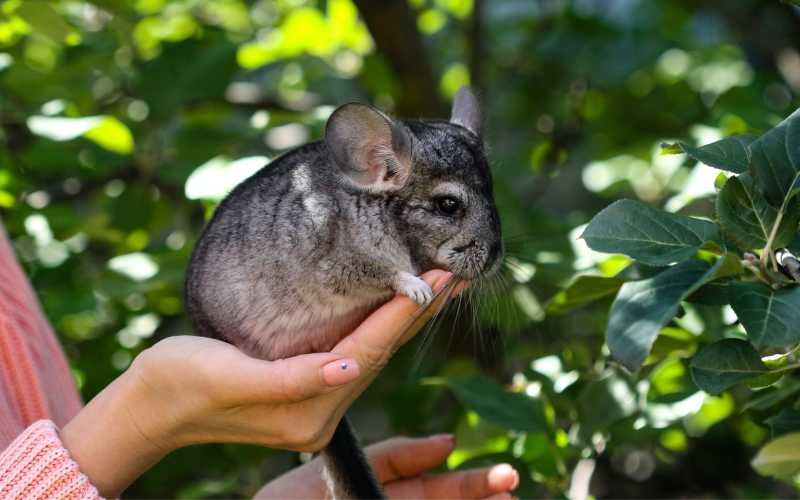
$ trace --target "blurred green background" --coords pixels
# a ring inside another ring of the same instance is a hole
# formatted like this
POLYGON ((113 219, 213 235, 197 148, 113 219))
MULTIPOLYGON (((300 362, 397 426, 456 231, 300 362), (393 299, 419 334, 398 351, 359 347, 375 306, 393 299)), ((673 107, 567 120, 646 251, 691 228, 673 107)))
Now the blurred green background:
MULTIPOLYGON (((731 327, 727 309, 688 306, 656 344, 649 367, 632 376, 609 360, 603 336, 611 295, 583 307, 555 295, 577 274, 646 276, 654 270, 591 251, 575 238, 594 214, 617 198, 634 198, 686 214, 711 216, 716 172, 680 156, 657 157, 660 140, 705 144, 729 135, 768 130, 800 106, 800 9, 772 0, 99 0, 7 1, 0 3, 0 211, 16 249, 63 344, 84 397, 88 401, 127 367, 139 352, 166 336, 192 333, 182 302, 182 282, 191 250, 213 208, 226 191, 285 150, 322 136, 325 120, 336 105, 353 99, 369 103, 394 116, 448 118, 450 100, 461 85, 470 84, 479 96, 510 260, 505 290, 476 303, 475 312, 446 317, 424 347, 421 336, 402 349, 349 413, 366 443, 392 436, 456 432, 460 445, 447 464, 451 469, 508 460, 523 473, 520 497, 582 498, 591 476, 590 494, 599 498, 756 498, 797 496, 797 484, 757 477, 747 461, 770 434, 757 405, 742 408, 753 392, 741 385, 715 398, 698 391, 686 369, 700 334, 731 327), (503 405, 477 412, 475 401, 503 401, 496 389, 468 376, 480 374, 534 399, 551 431, 523 433, 525 425, 479 416, 503 411, 503 405), (447 385, 454 378, 461 383, 458 399, 447 385)), ((204 445, 176 451, 135 482, 124 495, 130 498, 237 498, 251 496, 262 483, 306 459, 297 454, 239 445, 204 445)))

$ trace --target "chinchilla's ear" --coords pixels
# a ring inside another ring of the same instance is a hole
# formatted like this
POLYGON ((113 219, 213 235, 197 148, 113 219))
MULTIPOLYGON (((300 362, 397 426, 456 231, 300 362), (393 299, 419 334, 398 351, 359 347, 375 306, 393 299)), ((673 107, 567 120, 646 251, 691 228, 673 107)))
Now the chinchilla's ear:
POLYGON ((411 164, 411 138, 407 132, 384 115, 370 106, 355 102, 342 104, 333 112, 328 120, 325 130, 325 142, 335 162, 347 177, 359 186, 376 192, 401 188, 405 184, 411 164))
POLYGON ((462 126, 473 132, 480 138, 482 134, 482 127, 480 110, 477 102, 474 96, 467 86, 460 88, 455 97, 453 104, 451 123, 462 126))

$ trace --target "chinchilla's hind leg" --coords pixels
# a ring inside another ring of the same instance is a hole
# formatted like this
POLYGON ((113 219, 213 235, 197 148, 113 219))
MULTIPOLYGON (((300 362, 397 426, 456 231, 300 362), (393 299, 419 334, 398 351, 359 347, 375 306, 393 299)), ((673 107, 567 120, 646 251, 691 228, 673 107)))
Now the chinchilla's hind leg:
POLYGON ((329 444, 322 452, 325 463, 325 474, 328 485, 334 499, 341 500, 386 499, 385 493, 376 478, 373 470, 346 416, 340 421, 329 444))

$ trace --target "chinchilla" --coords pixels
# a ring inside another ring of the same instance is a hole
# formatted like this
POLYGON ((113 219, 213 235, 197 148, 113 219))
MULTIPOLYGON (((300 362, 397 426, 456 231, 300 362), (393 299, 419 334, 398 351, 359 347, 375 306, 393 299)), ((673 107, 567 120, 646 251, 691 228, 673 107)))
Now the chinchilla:
MULTIPOLYGON (((471 92, 464 87, 456 94, 451 121, 413 120, 395 121, 367 105, 351 102, 336 108, 326 124, 324 141, 313 142, 286 153, 236 187, 217 208, 194 249, 187 275, 186 305, 197 333, 232 343, 251 356, 269 361, 314 352, 328 352, 372 311, 398 293, 426 306, 432 299, 432 290, 418 275, 434 268, 449 270, 457 277, 469 280, 495 272, 502 264, 504 249, 499 216, 494 201, 492 177, 482 144, 480 108, 471 92)), ((347 420, 343 418, 323 454, 334 498, 385 498, 347 420)))

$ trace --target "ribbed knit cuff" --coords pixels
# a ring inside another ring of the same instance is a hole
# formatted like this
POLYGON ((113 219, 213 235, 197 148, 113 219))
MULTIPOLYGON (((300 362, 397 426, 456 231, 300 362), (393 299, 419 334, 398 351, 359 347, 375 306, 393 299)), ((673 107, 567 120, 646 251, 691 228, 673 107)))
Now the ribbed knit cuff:
POLYGON ((71 460, 69 454, 60 441, 55 424, 48 420, 40 420, 29 427, 11 443, 9 447, 0 454, 0 500, 102 500, 96 488, 91 485, 87 477, 79 471, 78 464, 71 460))

